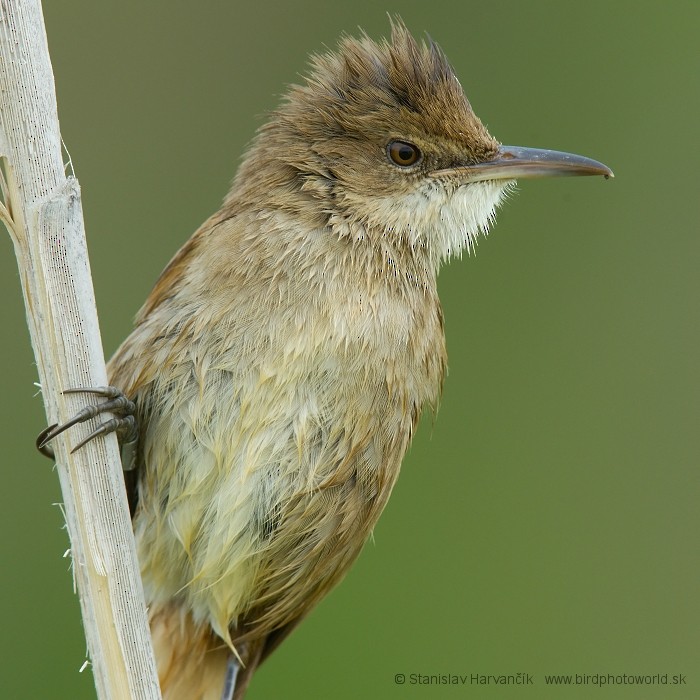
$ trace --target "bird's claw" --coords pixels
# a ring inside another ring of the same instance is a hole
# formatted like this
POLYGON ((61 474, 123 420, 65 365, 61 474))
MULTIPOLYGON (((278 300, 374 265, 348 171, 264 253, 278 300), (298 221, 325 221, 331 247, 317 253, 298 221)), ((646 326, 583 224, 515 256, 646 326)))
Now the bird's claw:
POLYGON ((50 458, 54 459, 54 452, 48 443, 69 428, 79 423, 83 422, 107 412, 114 414, 114 417, 103 422, 84 439, 71 449, 72 454, 96 437, 115 432, 120 439, 123 453, 130 454, 129 464, 123 464, 125 470, 133 468, 134 452, 133 448, 138 438, 138 428, 134 414, 136 409, 135 403, 127 398, 119 388, 108 386, 103 387, 80 387, 63 390, 63 394, 74 393, 90 393, 108 399, 99 405, 87 405, 69 420, 61 425, 56 424, 49 426, 40 433, 36 440, 36 446, 40 453, 50 458))

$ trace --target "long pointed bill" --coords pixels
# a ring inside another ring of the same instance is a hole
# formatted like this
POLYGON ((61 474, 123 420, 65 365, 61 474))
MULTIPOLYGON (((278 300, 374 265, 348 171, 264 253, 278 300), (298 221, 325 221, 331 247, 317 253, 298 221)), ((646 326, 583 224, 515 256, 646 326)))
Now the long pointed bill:
POLYGON ((600 162, 581 156, 560 151, 512 146, 501 146, 496 157, 492 160, 472 165, 459 166, 430 172, 430 176, 436 178, 454 176, 462 179, 465 183, 483 181, 560 176, 578 176, 601 175, 607 178, 615 177, 612 170, 600 162))

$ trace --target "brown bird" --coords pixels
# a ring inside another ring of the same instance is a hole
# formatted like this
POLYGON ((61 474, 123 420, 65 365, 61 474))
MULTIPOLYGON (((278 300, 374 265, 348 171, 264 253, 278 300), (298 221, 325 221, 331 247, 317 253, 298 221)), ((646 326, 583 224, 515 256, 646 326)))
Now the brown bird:
MULTIPOLYGON (((139 431, 134 472, 126 472, 136 538, 163 695, 166 700, 241 700, 256 668, 349 570, 386 504, 423 407, 437 405, 446 365, 443 317, 435 283, 439 267, 449 257, 470 249, 493 221, 495 210, 516 178, 552 175, 613 175, 602 163, 565 153, 501 146, 475 115, 444 53, 431 41, 418 43, 399 20, 393 22, 391 40, 375 43, 366 36, 343 39, 337 52, 314 57, 305 84, 293 87, 253 140, 221 209, 205 222, 169 263, 137 317, 135 328, 109 363, 109 380, 134 402, 139 431)), ((46 430, 43 445, 67 426, 46 430)))

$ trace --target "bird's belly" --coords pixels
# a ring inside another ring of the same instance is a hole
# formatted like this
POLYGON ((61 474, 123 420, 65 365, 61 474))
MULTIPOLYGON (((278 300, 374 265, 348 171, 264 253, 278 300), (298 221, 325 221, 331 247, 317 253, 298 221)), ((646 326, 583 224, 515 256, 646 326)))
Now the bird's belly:
POLYGON ((295 372, 293 367, 285 366, 285 381, 258 366, 255 380, 236 378, 228 371, 209 368, 204 382, 187 381, 158 400, 160 410, 149 417, 144 443, 144 473, 135 528, 147 600, 152 605, 181 599, 198 621, 207 622, 228 642, 242 635, 258 636, 302 616, 341 578, 360 550, 388 499, 419 412, 419 403, 381 376, 366 372, 340 372, 327 361, 327 366, 295 372), (163 403, 170 399, 182 408, 177 412, 163 403))

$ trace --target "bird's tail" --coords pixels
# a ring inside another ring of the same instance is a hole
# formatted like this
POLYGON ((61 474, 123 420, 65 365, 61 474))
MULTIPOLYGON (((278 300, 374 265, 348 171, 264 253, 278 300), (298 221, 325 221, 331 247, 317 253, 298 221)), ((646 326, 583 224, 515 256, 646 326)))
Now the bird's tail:
POLYGON ((240 650, 243 664, 236 657, 222 639, 212 631, 209 626, 195 623, 189 613, 174 604, 150 610, 150 626, 163 700, 242 700, 259 660, 261 649, 256 645, 246 645, 240 650))

